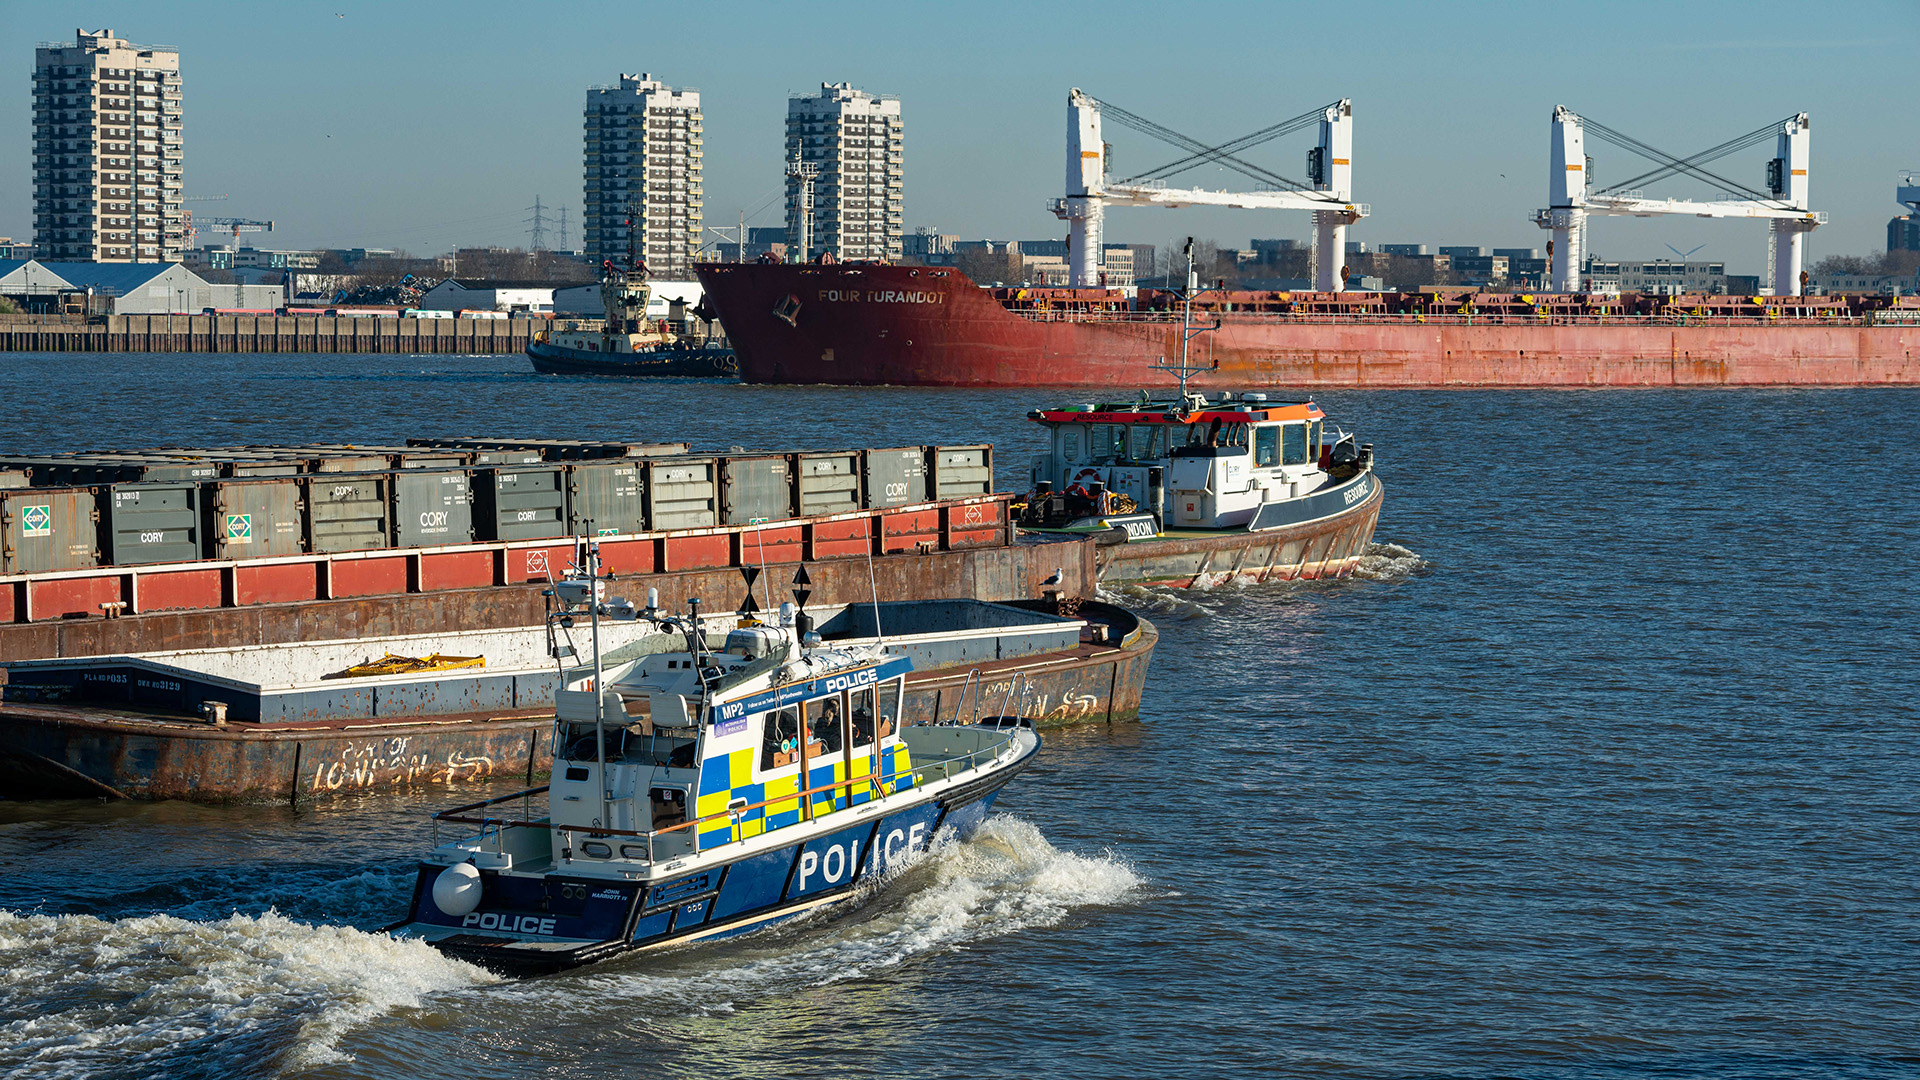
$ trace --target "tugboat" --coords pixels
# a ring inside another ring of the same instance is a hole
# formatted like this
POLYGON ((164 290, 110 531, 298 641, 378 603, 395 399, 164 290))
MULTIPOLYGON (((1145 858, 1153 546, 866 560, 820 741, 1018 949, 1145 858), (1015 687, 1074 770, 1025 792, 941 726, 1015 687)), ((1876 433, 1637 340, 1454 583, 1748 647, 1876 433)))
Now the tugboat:
POLYGON ((1344 432, 1328 430, 1325 415, 1311 400, 1270 404, 1266 393, 1208 395, 1189 391, 1189 379, 1209 369, 1189 363, 1188 343, 1219 326, 1194 326, 1191 302, 1197 288, 1190 238, 1186 248, 1188 275, 1179 365, 1154 364, 1178 378, 1174 399, 1153 399, 1143 390, 1136 401, 1093 403, 1030 411, 1027 417, 1049 428, 1051 450, 1032 459, 1030 493, 1012 506, 1018 525, 1030 532, 1097 533, 1103 545, 1095 560, 1099 582, 1207 587, 1244 575, 1257 581, 1334 578, 1350 576, 1372 540, 1385 492, 1374 472, 1373 447, 1344 432))
POLYGON ((436 845, 420 865, 410 915, 389 932, 425 940, 446 953, 507 974, 541 974, 674 943, 739 934, 847 899, 857 887, 925 848, 943 827, 965 834, 980 823, 1000 789, 1031 761, 1041 744, 1029 721, 1001 716, 966 724, 903 724, 902 698, 911 660, 879 645, 824 646, 803 609, 809 591, 799 587, 770 622, 757 617, 750 589, 735 626, 715 633, 692 600, 685 614, 662 613, 651 590, 645 609, 609 595, 591 546, 583 569, 556 583, 547 630, 550 652, 560 664, 575 653, 565 633, 583 612, 593 620, 593 662, 565 671, 556 698, 555 762, 550 785, 435 814, 436 845), (655 630, 603 656, 598 645, 602 618, 641 620, 655 630), (439 844, 442 824, 469 826, 471 834, 439 844), (546 795, 546 815, 529 817, 533 797, 546 795), (512 802, 523 803, 519 818, 498 816, 512 802))
POLYGON ((646 319, 651 292, 647 267, 634 253, 633 226, 629 218, 629 248, 625 270, 609 259, 602 262, 601 288, 605 317, 601 329, 540 330, 525 349, 536 373, 668 377, 736 377, 737 365, 733 350, 683 343, 663 323, 655 324, 646 319))
POLYGON ((1184 389, 1176 399, 1081 404, 1029 412, 1028 417, 1049 429, 1051 449, 1031 460, 1032 490, 1013 506, 1018 526, 1034 533, 1096 533, 1102 544, 1096 555, 1099 582, 1209 587, 1242 575, 1261 581, 1346 577, 1352 572, 1371 541, 1384 497, 1370 444, 1357 444, 1352 434, 1328 430, 1326 417, 1314 402, 1269 403, 1265 394, 1220 395, 1216 400, 1184 389))

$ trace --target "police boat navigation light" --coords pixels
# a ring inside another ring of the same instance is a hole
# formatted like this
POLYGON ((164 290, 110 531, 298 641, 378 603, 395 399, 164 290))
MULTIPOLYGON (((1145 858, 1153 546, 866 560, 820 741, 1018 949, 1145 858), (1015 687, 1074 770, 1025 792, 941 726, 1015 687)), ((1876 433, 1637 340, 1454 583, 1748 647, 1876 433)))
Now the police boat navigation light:
POLYGON ((748 598, 726 627, 691 600, 684 614, 662 612, 651 588, 644 609, 611 595, 591 543, 577 567, 551 589, 547 634, 559 671, 550 784, 434 814, 434 847, 419 866, 410 914, 389 932, 427 941, 444 952, 510 974, 533 974, 581 965, 629 951, 742 933, 848 898, 856 887, 925 848, 942 827, 965 834, 982 821, 997 793, 1039 752, 1040 740, 1027 721, 997 716, 974 723, 901 724, 904 682, 913 662, 877 643, 823 646, 805 612, 806 588, 764 622, 751 595, 757 568, 746 569, 748 598), (603 655, 598 645, 602 619, 639 620, 652 630, 603 655), (576 618, 585 613, 592 629, 592 663, 568 667, 576 618), (441 844, 443 826, 460 826, 463 836, 441 844), (533 817, 534 797, 545 793, 546 815, 533 817))

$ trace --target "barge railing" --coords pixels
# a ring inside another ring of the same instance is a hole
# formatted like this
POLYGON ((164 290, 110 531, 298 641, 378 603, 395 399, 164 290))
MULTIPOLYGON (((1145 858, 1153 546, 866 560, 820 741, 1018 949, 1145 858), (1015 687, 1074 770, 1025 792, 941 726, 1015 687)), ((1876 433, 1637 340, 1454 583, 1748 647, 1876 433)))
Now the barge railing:
MULTIPOLYGON (((549 582, 558 578, 574 557, 575 539, 561 538, 463 543, 438 547, 388 548, 243 559, 102 566, 27 574, 0 575, 0 624, 305 602, 549 582)), ((1011 546, 1014 527, 1006 506, 1015 496, 1003 493, 754 524, 596 537, 609 570, 631 575, 919 553, 1011 546)))
MULTIPOLYGON (((1888 309, 1894 313, 1874 312, 1863 315, 1828 314, 1761 317, 1750 315, 1686 314, 1664 315, 1534 313, 1443 313, 1335 312, 1207 311, 1231 325, 1237 322, 1265 324, 1338 325, 1374 324, 1392 325, 1699 327, 1754 327, 1792 325, 1812 327, 1920 326, 1920 316, 1908 318, 1906 309, 1888 309)), ((1046 323, 1131 324, 1174 326, 1182 324, 1181 313, 1158 311, 1115 311, 1102 313, 1016 310, 1012 313, 1028 321, 1046 323)))

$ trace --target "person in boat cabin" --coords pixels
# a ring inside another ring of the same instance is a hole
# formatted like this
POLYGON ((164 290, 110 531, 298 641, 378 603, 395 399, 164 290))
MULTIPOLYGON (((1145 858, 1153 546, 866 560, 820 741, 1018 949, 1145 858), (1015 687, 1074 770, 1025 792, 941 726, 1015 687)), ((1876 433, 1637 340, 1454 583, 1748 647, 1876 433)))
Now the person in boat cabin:
POLYGON ((868 745, 874 741, 875 729, 872 702, 873 693, 870 688, 854 692, 851 717, 855 746, 868 745))
POLYGON ((843 742, 842 726, 838 698, 827 698, 814 703, 809 703, 809 711, 813 718, 810 726, 812 739, 822 743, 827 753, 836 753, 841 750, 843 742))

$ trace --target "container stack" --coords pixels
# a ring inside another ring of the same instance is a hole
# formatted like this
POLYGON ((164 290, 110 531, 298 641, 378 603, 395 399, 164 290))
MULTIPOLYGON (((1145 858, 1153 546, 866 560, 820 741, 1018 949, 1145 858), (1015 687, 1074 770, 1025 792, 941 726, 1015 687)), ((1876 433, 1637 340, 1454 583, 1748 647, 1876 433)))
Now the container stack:
POLYGON ((329 444, 185 448, 0 457, 0 574, 30 574, 108 566, 252 558, 584 536, 606 537, 785 521, 992 494, 992 447, 984 445, 787 452, 693 453, 689 444, 567 440, 413 439, 400 446, 329 444))

